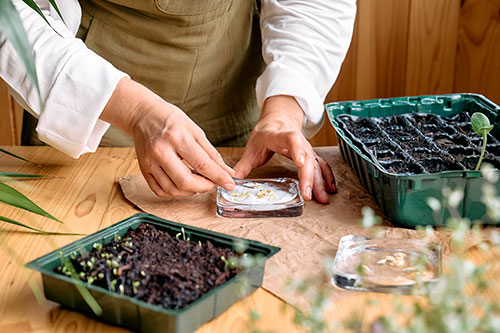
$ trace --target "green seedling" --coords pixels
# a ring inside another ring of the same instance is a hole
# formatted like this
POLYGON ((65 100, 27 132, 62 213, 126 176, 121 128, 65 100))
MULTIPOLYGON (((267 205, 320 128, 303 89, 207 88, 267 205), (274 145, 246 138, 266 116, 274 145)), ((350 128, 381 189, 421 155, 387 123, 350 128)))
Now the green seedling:
POLYGON ((115 236, 114 234, 114 241, 116 242, 120 240, 121 240, 121 236, 120 236, 116 234, 115 236))
POLYGON ((93 249, 94 247, 97 251, 101 251, 102 247, 102 244, 98 243, 94 243, 93 245, 93 249))
POLYGON ((137 294, 138 290, 137 292, 137 289, 140 285, 140 281, 134 281, 132 284, 132 286, 134 294, 137 294))
POLYGON ((146 275, 144 271, 141 271, 140 274, 141 276, 145 277, 146 275))
POLYGON ((103 279, 104 277, 104 273, 100 272, 102 273, 98 273, 98 277, 99 279, 103 279))
POLYGON ((116 261, 115 260, 111 260, 111 262, 112 266, 117 268, 118 266, 119 268, 119 263, 116 261))
POLYGON ((186 240, 186 236, 185 231, 183 227, 181 227, 181 229, 183 240, 186 240))
POLYGON ((119 288, 119 290, 120 294, 124 294, 124 288, 123 284, 120 284, 118 288, 119 288))
POLYGON ((220 259, 224 262, 226 266, 229 266, 229 261, 224 257, 226 256, 221 256, 220 259))
POLYGON ((115 279, 111 281, 110 284, 110 288, 114 291, 115 291, 115 287, 117 283, 117 280, 115 279))
POLYGON ((199 248, 200 247, 202 247, 202 245, 201 241, 198 241, 199 248))
POLYGON ((475 169, 476 171, 479 170, 486 150, 487 141, 487 137, 488 133, 492 130, 494 126, 490 124, 489 120, 484 114, 479 112, 475 112, 471 118, 471 125, 474 132, 481 136, 483 140, 483 144, 481 154, 477 165, 475 169))
POLYGON ((113 268, 113 273, 114 275, 118 275, 118 271, 117 268, 113 268))

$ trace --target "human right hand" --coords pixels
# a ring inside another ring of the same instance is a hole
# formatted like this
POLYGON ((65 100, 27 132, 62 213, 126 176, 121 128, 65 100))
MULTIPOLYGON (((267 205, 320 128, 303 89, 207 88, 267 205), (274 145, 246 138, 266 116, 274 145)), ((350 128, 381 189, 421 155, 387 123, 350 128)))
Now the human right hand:
POLYGON ((235 186, 232 176, 236 174, 230 167, 225 164, 220 154, 210 143, 201 129, 179 108, 165 101, 145 87, 129 79, 122 79, 119 83, 101 116, 102 120, 109 122, 123 130, 133 138, 141 172, 152 190, 158 197, 171 197, 188 196, 198 192, 206 192, 212 189, 215 185, 219 185, 229 190, 233 190, 235 186), (186 165, 183 160, 190 166, 186 165))

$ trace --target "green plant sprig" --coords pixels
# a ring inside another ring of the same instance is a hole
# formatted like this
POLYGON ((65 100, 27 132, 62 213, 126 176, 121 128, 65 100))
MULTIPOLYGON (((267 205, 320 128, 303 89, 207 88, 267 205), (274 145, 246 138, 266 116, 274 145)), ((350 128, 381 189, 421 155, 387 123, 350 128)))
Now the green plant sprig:
POLYGON ((483 142, 481 154, 477 165, 475 171, 479 171, 486 149, 487 141, 487 137, 488 133, 492 130, 494 126, 490 124, 489 120, 483 113, 479 112, 475 112, 471 118, 471 125, 474 132, 481 136, 482 136, 483 142))

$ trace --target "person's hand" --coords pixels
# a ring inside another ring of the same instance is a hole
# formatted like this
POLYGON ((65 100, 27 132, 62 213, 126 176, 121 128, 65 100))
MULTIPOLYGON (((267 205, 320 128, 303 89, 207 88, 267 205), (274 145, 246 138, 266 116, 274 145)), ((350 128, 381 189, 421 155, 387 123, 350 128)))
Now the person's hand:
POLYGON ((119 83, 100 118, 122 129, 133 138, 139 164, 142 173, 153 192, 160 197, 169 197, 188 196, 198 192, 205 192, 210 190, 217 184, 229 190, 233 190, 235 186, 233 179, 235 172, 225 164, 220 154, 210 143, 203 132, 185 113, 175 106, 166 102, 143 86, 129 79, 122 79, 119 83))
POLYGON ((280 96, 268 97, 264 104, 260 119, 252 132, 242 157, 234 168, 237 177, 244 178, 255 168, 267 162, 275 152, 288 157, 297 165, 301 192, 305 200, 310 200, 314 197, 319 203, 328 203, 328 192, 335 193, 336 189, 333 172, 328 164, 321 157, 317 156, 301 131, 304 113, 293 96, 280 96))

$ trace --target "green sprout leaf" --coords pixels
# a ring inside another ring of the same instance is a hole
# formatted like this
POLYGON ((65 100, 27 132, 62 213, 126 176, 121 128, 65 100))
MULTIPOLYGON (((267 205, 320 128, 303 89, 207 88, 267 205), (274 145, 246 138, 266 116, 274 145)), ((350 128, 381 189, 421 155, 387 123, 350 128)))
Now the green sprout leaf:
POLYGON ((475 112, 471 118, 471 125, 475 133, 483 137, 483 145, 480 157, 477 165, 475 169, 476 171, 479 170, 483 159, 486 148, 487 142, 487 137, 488 133, 492 130, 494 126, 490 124, 489 120, 484 114, 479 112, 475 112))
POLYGON ((45 211, 24 195, 15 189, 5 184, 0 182, 0 201, 12 206, 27 210, 34 213, 54 220, 58 222, 62 222, 56 218, 45 211))

